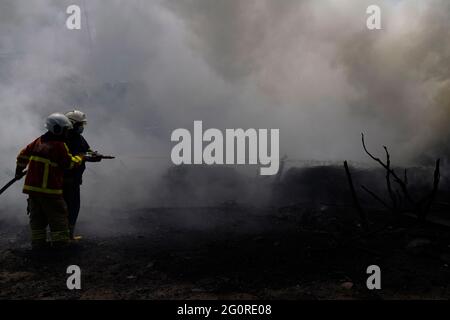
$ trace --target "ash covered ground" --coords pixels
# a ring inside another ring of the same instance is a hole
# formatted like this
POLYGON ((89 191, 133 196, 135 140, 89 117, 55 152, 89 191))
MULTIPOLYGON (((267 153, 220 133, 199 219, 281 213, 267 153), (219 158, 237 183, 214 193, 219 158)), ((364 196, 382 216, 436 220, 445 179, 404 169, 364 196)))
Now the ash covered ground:
MULTIPOLYGON (((231 200, 215 204, 182 206, 183 199, 181 189, 177 196, 178 206, 108 210, 101 208, 84 208, 78 230, 85 238, 71 251, 56 255, 33 255, 29 249, 29 233, 27 225, 0 219, 0 299, 7 299, 450 299, 450 238, 447 208, 443 202, 446 191, 442 189, 427 223, 420 223, 413 217, 406 215, 399 218, 373 204, 362 196, 370 222, 370 232, 363 231, 358 216, 351 203, 343 169, 339 167, 316 167, 301 169, 291 168, 279 182, 270 184, 269 200, 260 205, 239 203, 230 193, 225 196, 231 200), (66 286, 66 267, 72 264, 80 265, 82 272, 82 290, 69 291, 66 286), (367 266, 376 264, 382 268, 382 290, 371 290, 366 288, 367 266), (96 220, 89 219, 88 214, 95 214, 96 220)), ((225 176, 229 186, 242 183, 241 179, 234 180, 230 174, 223 175, 211 170, 217 186, 224 183, 218 176, 225 176)), ((355 176, 358 181, 374 181, 379 174, 375 171, 361 171, 355 176)), ((190 181, 195 172, 183 172, 175 181, 190 181)), ((196 194, 190 185, 184 194, 192 199, 196 194)))

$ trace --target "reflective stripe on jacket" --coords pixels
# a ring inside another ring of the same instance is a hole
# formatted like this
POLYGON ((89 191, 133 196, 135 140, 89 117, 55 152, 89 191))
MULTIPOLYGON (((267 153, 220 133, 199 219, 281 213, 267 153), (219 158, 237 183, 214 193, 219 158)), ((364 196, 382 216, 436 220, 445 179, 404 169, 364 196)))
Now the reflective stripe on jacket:
POLYGON ((17 158, 17 165, 24 168, 28 165, 28 170, 23 191, 24 193, 31 194, 36 193, 42 195, 57 197, 61 197, 63 193, 63 184, 64 170, 73 168, 82 164, 83 160, 82 156, 77 155, 73 156, 69 151, 68 147, 60 138, 49 133, 48 132, 34 141, 21 151, 17 158))

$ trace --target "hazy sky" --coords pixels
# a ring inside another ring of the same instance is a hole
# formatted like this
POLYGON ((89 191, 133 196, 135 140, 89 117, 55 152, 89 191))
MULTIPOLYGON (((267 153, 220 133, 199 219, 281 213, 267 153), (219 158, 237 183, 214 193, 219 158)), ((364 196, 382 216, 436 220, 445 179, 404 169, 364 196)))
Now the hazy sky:
MULTIPOLYGON (((71 110, 75 105, 88 114, 89 122, 85 135, 96 150, 119 155, 119 160, 91 167, 87 174, 87 188, 109 187, 102 197, 110 202, 112 192, 128 192, 128 202, 138 201, 148 194, 147 181, 152 180, 170 164, 170 134, 176 127, 192 128, 193 120, 203 120, 205 127, 230 128, 280 128, 281 152, 293 158, 335 160, 366 160, 360 145, 360 132, 365 131, 374 150, 381 151, 380 144, 387 144, 393 148, 394 162, 410 162, 423 154, 446 153, 450 112, 450 2, 445 0, 378 1, 344 0, 171 0, 164 1, 114 0, 67 1, 55 0, 0 0, 0 101, 2 114, 0 130, 1 179, 6 182, 13 172, 17 151, 43 132, 43 120, 50 112, 71 110), (65 28, 66 6, 78 3, 82 9, 82 31, 70 31, 65 28), (369 31, 366 27, 366 9, 369 4, 379 4, 382 9, 382 31, 369 31), (142 159, 135 156, 161 156, 167 159, 142 159)), ((3 197, 5 205, 17 201, 20 185, 3 197)), ((86 191, 86 202, 97 203, 101 194, 90 196, 86 191)))

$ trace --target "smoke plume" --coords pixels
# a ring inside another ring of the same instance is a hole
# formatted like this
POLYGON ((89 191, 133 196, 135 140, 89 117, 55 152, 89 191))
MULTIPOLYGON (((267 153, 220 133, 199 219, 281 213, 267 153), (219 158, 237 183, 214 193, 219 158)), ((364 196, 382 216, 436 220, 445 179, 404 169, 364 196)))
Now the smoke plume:
MULTIPOLYGON (((2 114, 0 132, 1 179, 6 182, 13 174, 16 156, 20 149, 43 132, 43 121, 49 113, 77 108, 86 112, 89 118, 85 136, 94 149, 119 156, 117 160, 88 166, 83 193, 84 205, 102 207, 131 207, 156 203, 159 188, 170 165, 170 133, 177 128, 192 128, 193 120, 203 120, 204 126, 218 128, 280 128, 280 153, 294 159, 341 160, 366 160, 360 145, 360 132, 365 132, 369 144, 378 152, 382 144, 390 145, 396 165, 415 162, 421 157, 447 156, 450 151, 448 146, 450 110, 450 3, 445 0, 377 0, 382 10, 382 30, 371 31, 366 28, 366 8, 374 1, 300 0, 169 0, 165 1, 115 0, 64 1, 48 0, 3 0, 0 5, 0 100, 2 114), (66 7, 76 3, 82 8, 82 30, 72 31, 65 28, 66 7)), ((16 216, 25 206, 19 183, 2 196, 2 210, 16 216)))

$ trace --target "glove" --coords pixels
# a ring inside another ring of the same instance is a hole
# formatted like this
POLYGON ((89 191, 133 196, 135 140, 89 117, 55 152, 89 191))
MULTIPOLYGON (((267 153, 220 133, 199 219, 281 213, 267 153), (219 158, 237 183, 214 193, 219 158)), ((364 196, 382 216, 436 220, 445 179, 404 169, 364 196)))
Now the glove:
POLYGON ((90 152, 92 153, 88 153, 84 156, 84 160, 87 162, 100 162, 102 160, 102 156, 95 152, 90 152))
POLYGON ((15 174, 15 178, 19 180, 25 175, 24 169, 26 168, 17 166, 16 169, 15 174))

